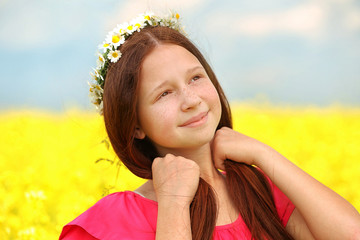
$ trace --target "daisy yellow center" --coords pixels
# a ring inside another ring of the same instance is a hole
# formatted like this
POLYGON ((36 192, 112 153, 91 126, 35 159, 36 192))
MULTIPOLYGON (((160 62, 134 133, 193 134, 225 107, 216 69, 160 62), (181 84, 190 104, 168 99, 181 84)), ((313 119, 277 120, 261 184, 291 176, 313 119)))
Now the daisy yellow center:
POLYGON ((100 56, 99 55, 99 59, 102 63, 104 61, 102 57, 100 56))
POLYGON ((147 14, 144 18, 147 20, 150 20, 150 18, 147 14))
POLYGON ((93 89, 92 88, 88 89, 91 91, 89 92, 93 92, 93 89))
POLYGON ((117 52, 113 52, 112 55, 113 58, 117 58, 118 57, 118 53, 117 52))
POLYGON ((96 85, 96 88, 99 90, 101 90, 100 86, 96 85))
POLYGON ((119 33, 122 34, 125 32, 124 29, 119 29, 119 33))
POLYGON ((109 45, 110 44, 107 43, 103 44, 103 48, 104 46, 105 48, 109 46, 109 45))
POLYGON ((119 36, 115 35, 112 37, 112 42, 114 43, 118 43, 120 40, 119 36))
POLYGON ((177 15, 175 15, 178 20, 179 18, 180 17, 178 13, 175 14, 177 15))
POLYGON ((140 24, 138 22, 137 24, 136 22, 135 27, 140 28, 140 24))
POLYGON ((131 31, 132 29, 133 31, 133 26, 131 25, 130 25, 126 28, 131 31))

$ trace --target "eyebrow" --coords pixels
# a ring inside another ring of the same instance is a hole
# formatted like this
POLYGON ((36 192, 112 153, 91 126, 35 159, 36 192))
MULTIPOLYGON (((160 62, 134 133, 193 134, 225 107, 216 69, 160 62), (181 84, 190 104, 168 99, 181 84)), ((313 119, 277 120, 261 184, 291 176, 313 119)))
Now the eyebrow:
POLYGON ((200 69, 205 71, 204 67, 200 65, 198 66, 196 66, 187 70, 186 72, 188 75, 195 71, 200 69))
MULTIPOLYGON (((199 70, 200 69, 205 71, 204 67, 200 65, 193 67, 188 69, 187 71, 186 69, 186 75, 190 75, 191 74, 197 70, 199 70)), ((154 88, 149 95, 149 96, 153 96, 156 91, 157 93, 157 90, 163 87, 163 86, 168 84, 169 82, 169 80, 166 80, 159 85, 154 88)))

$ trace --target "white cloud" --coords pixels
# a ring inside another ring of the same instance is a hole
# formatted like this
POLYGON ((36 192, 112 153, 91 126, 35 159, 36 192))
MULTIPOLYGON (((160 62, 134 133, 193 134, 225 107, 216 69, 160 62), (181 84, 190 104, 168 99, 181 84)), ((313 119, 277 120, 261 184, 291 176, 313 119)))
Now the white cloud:
POLYGON ((353 9, 349 11, 349 12, 346 16, 344 20, 346 25, 349 30, 359 30, 360 28, 360 11, 355 9, 353 9))
POLYGON ((137 15, 146 11, 152 11, 156 13, 167 13, 168 9, 172 9, 176 10, 180 13, 201 7, 202 4, 205 3, 205 0, 183 0, 179 1, 163 0, 151 0, 153 1, 145 0, 130 0, 125 3, 120 3, 113 8, 115 9, 111 15, 107 18, 104 24, 106 29, 110 30, 115 27, 119 23, 126 21, 128 21, 137 16, 137 15))
POLYGON ((213 30, 214 28, 220 31, 225 31, 236 35, 240 34, 252 37, 261 37, 273 34, 284 33, 296 35, 308 38, 316 38, 320 36, 325 29, 328 11, 328 6, 319 2, 309 2, 289 9, 284 11, 271 12, 259 14, 238 15, 226 13, 222 13, 211 17, 211 20, 208 25, 213 30), (231 28, 225 26, 229 24, 231 28))
POLYGON ((34 1, 30 5, 24 0, 6 1, 1 2, 0 29, 0 44, 8 49, 15 49, 19 50, 52 46, 71 40, 79 36, 86 26, 86 24, 93 20, 96 13, 96 19, 100 19, 105 25, 103 29, 105 33, 113 28, 119 23, 129 20, 136 16, 140 13, 149 10, 156 12, 164 12, 170 9, 176 9, 181 13, 200 6, 206 0, 187 0, 177 1, 155 0, 136 0, 118 1, 119 3, 109 7, 108 12, 102 11, 97 12, 86 0, 69 2, 59 2, 53 3, 43 0, 34 1))
POLYGON ((0 33, 2 45, 8 45, 10 48, 15 47, 19 48, 24 48, 32 46, 35 44, 43 42, 45 40, 44 33, 46 33, 47 27, 43 27, 49 22, 44 20, 49 17, 46 12, 42 11, 38 8, 30 6, 27 8, 19 8, 14 12, 7 12, 5 16, 3 14, 2 18, 4 19, 1 24, 0 33))
POLYGON ((0 44, 8 48, 20 50, 35 48, 40 48, 48 46, 53 46, 63 42, 68 41, 78 34, 83 27, 83 24, 88 14, 86 10, 75 9, 77 5, 55 4, 49 3, 42 1, 35 1, 31 4, 27 4, 20 1, 13 2, 9 1, 2 10, 2 13, 0 25, 0 44))
POLYGON ((242 72, 242 82, 243 82, 250 86, 257 86, 262 87, 267 86, 271 86, 275 84, 280 84, 281 81, 288 75, 289 75, 290 71, 287 67, 281 64, 275 63, 269 63, 265 65, 263 65, 259 64, 255 66, 247 68, 242 72))

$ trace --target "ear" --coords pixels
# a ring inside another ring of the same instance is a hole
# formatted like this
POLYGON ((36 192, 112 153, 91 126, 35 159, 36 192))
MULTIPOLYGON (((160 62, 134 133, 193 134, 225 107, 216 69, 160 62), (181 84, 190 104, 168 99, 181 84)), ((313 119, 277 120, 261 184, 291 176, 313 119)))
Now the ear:
POLYGON ((134 134, 135 138, 140 139, 140 140, 145 138, 145 136, 146 136, 144 132, 141 128, 140 126, 136 126, 135 132, 134 134))

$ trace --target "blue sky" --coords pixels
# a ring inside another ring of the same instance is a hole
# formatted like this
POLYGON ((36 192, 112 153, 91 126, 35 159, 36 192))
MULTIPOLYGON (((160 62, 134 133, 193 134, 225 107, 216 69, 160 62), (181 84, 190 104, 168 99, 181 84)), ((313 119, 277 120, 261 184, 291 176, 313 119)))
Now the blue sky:
POLYGON ((360 107, 360 2, 353 0, 255 0, 249 1, 225 0, 221 1, 189 0, 176 1, 148 0, 117 1, 113 0, 95 1, 89 0, 65 1, 41 0, 0 0, 0 67, 1 73, 0 110, 28 108, 36 108, 60 111, 66 110, 74 106, 84 109, 93 109, 88 99, 88 82, 90 69, 96 66, 95 54, 99 43, 103 41, 106 35, 116 24, 129 20, 139 13, 148 10, 162 12, 169 8, 177 9, 180 13, 189 36, 198 45, 213 67, 230 101, 250 101, 254 99, 265 99, 276 104, 311 105, 325 106, 335 103, 360 107))

